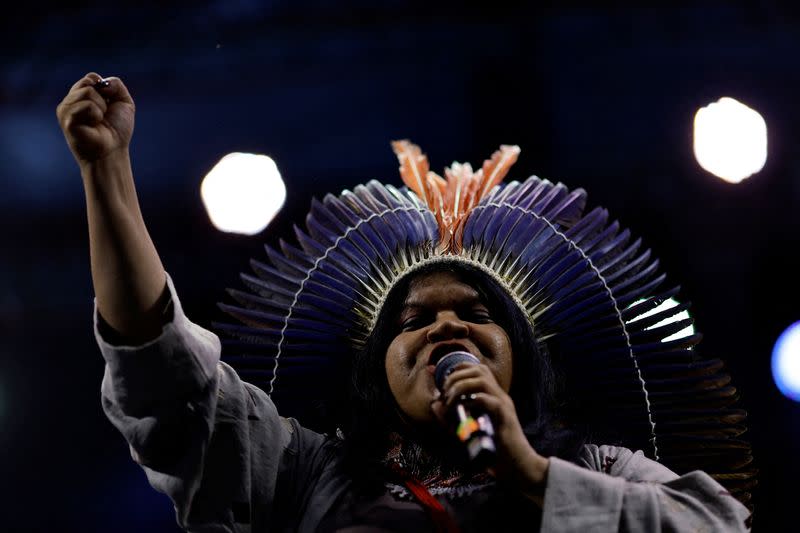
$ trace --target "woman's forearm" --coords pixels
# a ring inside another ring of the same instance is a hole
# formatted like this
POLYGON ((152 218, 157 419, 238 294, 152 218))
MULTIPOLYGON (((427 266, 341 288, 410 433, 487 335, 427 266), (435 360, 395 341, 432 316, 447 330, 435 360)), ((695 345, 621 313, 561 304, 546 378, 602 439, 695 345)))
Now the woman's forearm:
POLYGON ((157 336, 161 332, 163 303, 166 293, 164 268, 143 220, 136 193, 128 151, 124 149, 110 154, 106 157, 80 166, 86 195, 92 277, 98 309, 103 319, 124 338, 132 343, 145 342, 157 336))

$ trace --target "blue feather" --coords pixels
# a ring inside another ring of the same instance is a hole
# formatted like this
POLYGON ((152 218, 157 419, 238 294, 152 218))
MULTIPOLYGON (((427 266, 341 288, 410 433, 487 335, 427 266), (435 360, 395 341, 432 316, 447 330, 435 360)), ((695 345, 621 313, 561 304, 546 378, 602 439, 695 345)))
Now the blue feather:
POLYGON ((602 243, 614 238, 618 234, 620 227, 618 221, 614 221, 599 233, 591 236, 591 238, 585 240, 581 246, 586 255, 590 256, 596 248, 602 246, 602 243))
POLYGON ((624 279, 612 281, 606 279, 607 283, 611 288, 615 295, 623 293, 630 288, 634 288, 653 276, 657 270, 660 262, 656 259, 651 262, 651 263, 634 274, 624 279))
POLYGON ((279 270, 294 278, 298 278, 302 279, 305 275, 305 271, 302 266, 289 260, 281 253, 274 249, 268 245, 264 246, 268 257, 274 266, 279 270))
POLYGON ((254 259, 250 259, 250 265, 255 274, 262 279, 269 280, 273 283, 287 288, 300 286, 299 285, 302 278, 279 270, 271 266, 254 259))
POLYGON ((649 260, 651 255, 650 250, 646 250, 640 255, 618 269, 611 272, 606 272, 607 269, 604 269, 603 273, 607 283, 610 285, 615 283, 622 277, 630 275, 636 272, 649 260))
POLYGON ((284 302, 290 302, 294 299, 294 295, 297 289, 292 290, 290 287, 275 284, 260 278, 255 277, 245 273, 241 273, 239 277, 247 286, 265 298, 277 298, 284 302))
POLYGON ((236 301, 241 305, 249 308, 266 310, 275 313, 286 313, 286 305, 281 302, 276 302, 275 299, 262 297, 251 293, 233 289, 227 289, 226 292, 236 301))
MULTIPOLYGON (((614 270, 628 260, 631 256, 635 254, 641 245, 641 239, 636 239, 633 243, 623 250, 606 258, 603 258, 601 262, 595 263, 595 265, 604 275, 609 276, 613 273, 614 270)), ((649 254, 649 250, 645 253, 649 254)))
POLYGON ((540 200, 536 202, 533 211, 537 214, 546 218, 550 219, 549 212, 562 201, 567 194, 568 190, 562 183, 557 183, 540 200))
POLYGON ((337 216, 337 213, 330 209, 329 206, 313 197, 312 200, 312 204, 308 217, 313 216, 318 223, 328 228, 333 233, 339 235, 343 234, 349 226, 337 216))
POLYGON ((620 308, 626 307, 635 301, 648 294, 662 283, 666 278, 664 273, 637 289, 626 292, 623 294, 619 294, 615 289, 614 296, 617 301, 620 308))
POLYGON ((630 239, 630 231, 626 229, 612 238, 606 239, 596 245, 592 250, 589 256, 595 264, 602 264, 607 260, 607 256, 611 256, 617 253, 620 247, 624 247, 630 239))
POLYGON ((582 189, 576 189, 568 194, 568 195, 544 215, 549 219, 562 226, 566 227, 570 227, 576 223, 580 219, 586 204, 587 197, 586 192, 582 189))
POLYGON ((602 230, 608 219, 608 211, 602 208, 598 207, 594 209, 573 226, 565 231, 566 236, 582 248, 585 248, 584 240, 589 238, 602 230))
POLYGON ((538 212, 537 206, 541 201, 553 187, 553 184, 548 180, 533 176, 526 180, 524 194, 520 195, 517 205, 522 208, 534 212, 538 212))
POLYGON ((345 227, 352 227, 357 224, 360 219, 344 201, 330 194, 327 194, 324 199, 324 204, 332 214, 337 217, 345 227))
POLYGON ((680 287, 676 286, 665 292, 657 295, 652 296, 642 302, 625 309, 622 313, 625 322, 632 321, 637 317, 654 309, 670 298, 675 297, 680 291, 680 287))

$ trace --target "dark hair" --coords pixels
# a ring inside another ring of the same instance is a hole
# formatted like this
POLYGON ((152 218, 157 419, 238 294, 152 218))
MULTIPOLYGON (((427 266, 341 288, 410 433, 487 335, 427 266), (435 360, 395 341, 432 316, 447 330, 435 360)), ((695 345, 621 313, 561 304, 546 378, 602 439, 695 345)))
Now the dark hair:
POLYGON ((354 355, 350 369, 350 387, 346 417, 343 421, 345 462, 353 478, 365 480, 379 477, 381 464, 390 445, 390 435, 399 429, 398 407, 388 385, 384 359, 389 345, 397 334, 397 319, 413 281, 425 275, 443 271, 452 272, 460 280, 474 288, 487 306, 495 322, 505 329, 511 342, 513 362, 511 394, 523 430, 534 449, 546 456, 554 455, 574 462, 582 445, 586 442, 585 433, 570 426, 563 417, 563 407, 558 401, 563 383, 560 372, 555 369, 545 348, 537 342, 530 322, 503 288, 486 274, 475 267, 454 262, 427 265, 401 280, 389 293, 365 348, 354 355))

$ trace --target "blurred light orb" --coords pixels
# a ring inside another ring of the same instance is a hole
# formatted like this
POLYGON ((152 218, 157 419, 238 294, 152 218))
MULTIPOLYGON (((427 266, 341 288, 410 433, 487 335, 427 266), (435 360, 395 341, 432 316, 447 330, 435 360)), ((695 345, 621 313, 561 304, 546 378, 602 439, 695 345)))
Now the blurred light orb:
MULTIPOLYGON (((637 316, 632 322, 639 320, 672 308, 680 303, 674 298, 669 298, 653 309, 637 316)), ((645 329, 648 330, 664 326, 671 323, 685 320, 691 318, 688 310, 683 310, 674 315, 667 318, 645 329)), ((695 333, 695 326, 692 324, 685 328, 661 340, 661 342, 666 342, 691 336, 695 333)), ((641 299, 628 306, 632 307, 644 301, 646 301, 641 299)))
POLYGON ((779 390, 788 398, 800 402, 800 320, 787 328, 779 337, 774 346, 772 354, 772 370, 773 378, 779 390))
POLYGON ((286 188, 275 163, 269 156, 236 152, 224 156, 203 179, 200 189, 202 200, 212 224, 220 231, 248 235, 253 235, 262 231, 276 215, 283 205, 286 197, 286 188))
POLYGON ((765 120, 758 112, 730 97, 722 97, 718 101, 698 110, 694 119, 694 151, 696 159, 702 168, 714 175, 730 183, 739 183, 762 169, 767 159, 767 132, 765 120))

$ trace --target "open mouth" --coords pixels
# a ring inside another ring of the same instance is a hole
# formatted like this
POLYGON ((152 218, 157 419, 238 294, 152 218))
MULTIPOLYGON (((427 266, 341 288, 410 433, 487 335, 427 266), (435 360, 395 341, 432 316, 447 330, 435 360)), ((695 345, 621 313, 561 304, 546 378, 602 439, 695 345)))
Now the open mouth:
POLYGON ((434 366, 446 355, 455 351, 470 351, 464 346, 457 343, 448 343, 436 347, 431 353, 428 362, 428 366, 434 366))

